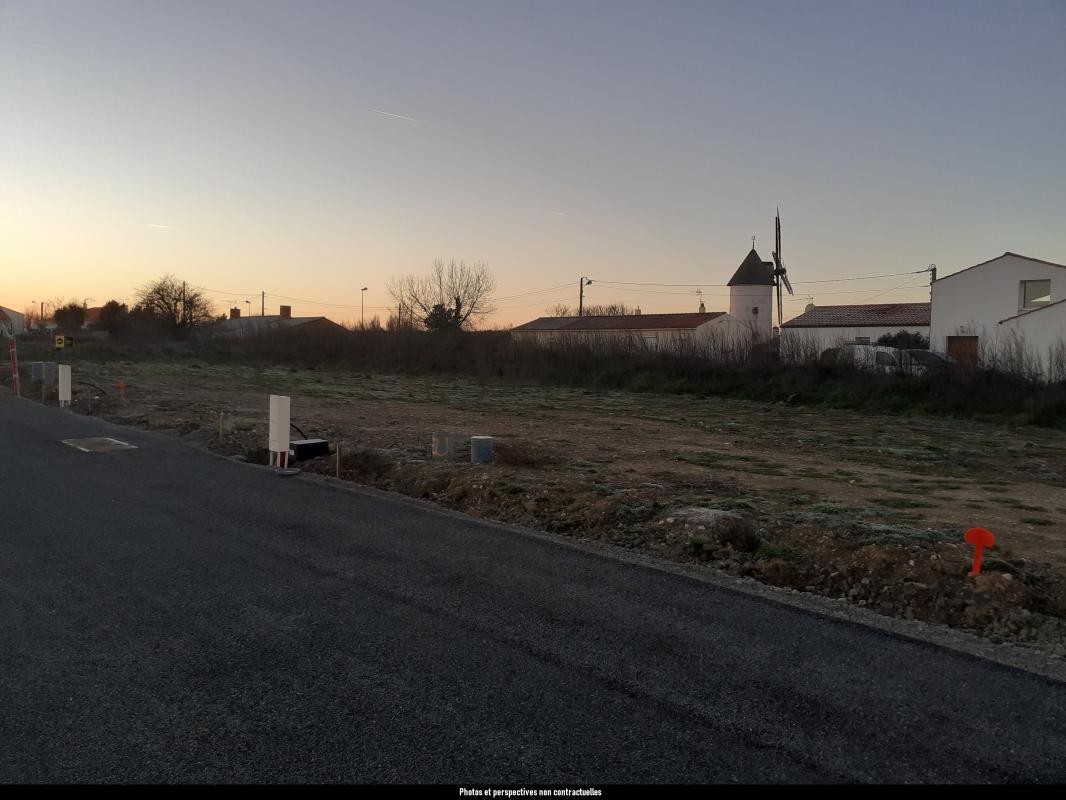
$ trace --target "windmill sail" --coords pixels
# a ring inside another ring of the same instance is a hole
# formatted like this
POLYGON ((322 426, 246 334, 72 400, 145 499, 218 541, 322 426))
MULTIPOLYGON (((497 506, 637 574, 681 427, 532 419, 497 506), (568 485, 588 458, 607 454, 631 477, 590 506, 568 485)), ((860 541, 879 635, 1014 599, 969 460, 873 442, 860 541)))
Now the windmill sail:
POLYGON ((782 287, 783 285, 791 296, 795 293, 787 276, 787 271, 782 258, 781 228, 779 208, 775 218, 775 248, 773 255, 775 267, 774 271, 775 283, 777 292, 778 329, 783 325, 783 306, 782 287))

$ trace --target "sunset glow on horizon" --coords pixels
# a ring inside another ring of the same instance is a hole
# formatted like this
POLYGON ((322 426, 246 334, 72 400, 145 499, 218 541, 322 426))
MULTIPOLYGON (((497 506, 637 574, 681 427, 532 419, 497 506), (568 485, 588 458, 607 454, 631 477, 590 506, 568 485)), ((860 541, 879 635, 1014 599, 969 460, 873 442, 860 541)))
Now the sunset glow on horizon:
POLYGON ((498 285, 494 327, 525 322, 560 302, 576 306, 579 276, 592 276, 586 303, 622 302, 648 313, 697 310, 700 290, 709 311, 729 306, 724 285, 752 246, 770 260, 775 209, 781 208, 785 259, 797 294, 786 303, 786 319, 815 304, 928 300, 928 276, 917 272, 935 262, 942 276, 1010 251, 1066 263, 1066 161, 1061 148, 1066 122, 1066 6, 1062 3, 648 2, 187 2, 0 2, 0 305, 22 311, 34 301, 134 299, 136 288, 168 272, 206 290, 220 314, 232 307, 255 313, 291 304, 294 313, 358 323, 364 286, 366 319, 388 317, 390 276, 428 271, 436 258, 488 263, 498 285))

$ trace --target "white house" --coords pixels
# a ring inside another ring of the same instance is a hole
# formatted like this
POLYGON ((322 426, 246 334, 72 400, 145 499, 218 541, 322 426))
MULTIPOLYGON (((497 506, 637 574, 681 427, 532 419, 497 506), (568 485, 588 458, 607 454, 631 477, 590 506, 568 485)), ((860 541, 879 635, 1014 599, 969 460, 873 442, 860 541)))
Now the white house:
POLYGON ((932 286, 931 348, 955 356, 960 362, 1005 368, 1058 380, 1065 378, 1066 332, 1066 266, 1008 252, 1001 256, 938 279, 932 286))
POLYGON ((724 355, 730 357, 747 357, 753 345, 770 342, 772 334, 773 263, 764 262, 753 248, 728 283, 730 291, 730 312, 707 312, 701 302, 699 312, 667 314, 643 314, 612 316, 542 317, 511 329, 515 342, 529 342, 546 345, 576 343, 602 348, 623 346, 654 351, 683 350, 710 355, 724 355))
POLYGON ((11 309, 0 306, 0 335, 7 336, 16 336, 25 333, 25 319, 24 315, 11 309))
POLYGON ((544 317, 516 327, 512 331, 513 341, 552 346, 574 344, 588 346, 599 349, 625 349, 654 351, 690 351, 705 353, 734 350, 739 341, 748 338, 746 328, 724 312, 696 312, 689 313, 567 317, 544 317))
POLYGON ((804 313, 782 324, 781 353, 787 358, 801 360, 813 358, 826 349, 848 343, 875 344, 881 336, 903 331, 930 337, 930 303, 895 303, 824 306, 808 305, 804 313))

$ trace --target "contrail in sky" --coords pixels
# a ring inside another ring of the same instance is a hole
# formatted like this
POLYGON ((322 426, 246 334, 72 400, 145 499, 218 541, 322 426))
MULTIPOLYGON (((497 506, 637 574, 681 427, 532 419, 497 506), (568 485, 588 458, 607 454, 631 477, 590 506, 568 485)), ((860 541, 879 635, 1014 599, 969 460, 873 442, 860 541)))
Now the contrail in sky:
POLYGON ((145 227, 156 229, 165 229, 167 230, 174 229, 174 226, 170 225, 166 225, 149 223, 145 227))
POLYGON ((371 109, 372 112, 382 115, 396 118, 408 121, 417 123, 418 120, 410 117, 381 110, 375 109, 371 109))

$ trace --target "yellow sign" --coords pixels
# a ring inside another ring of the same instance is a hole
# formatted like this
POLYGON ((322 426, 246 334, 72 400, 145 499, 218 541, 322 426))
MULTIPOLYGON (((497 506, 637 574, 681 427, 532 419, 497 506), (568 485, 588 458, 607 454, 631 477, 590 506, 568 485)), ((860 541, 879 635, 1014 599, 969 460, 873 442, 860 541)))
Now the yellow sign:
POLYGON ((73 346, 73 338, 69 336, 57 335, 55 338, 55 349, 62 349, 65 347, 69 347, 73 346))

